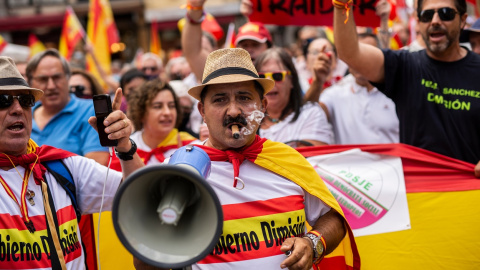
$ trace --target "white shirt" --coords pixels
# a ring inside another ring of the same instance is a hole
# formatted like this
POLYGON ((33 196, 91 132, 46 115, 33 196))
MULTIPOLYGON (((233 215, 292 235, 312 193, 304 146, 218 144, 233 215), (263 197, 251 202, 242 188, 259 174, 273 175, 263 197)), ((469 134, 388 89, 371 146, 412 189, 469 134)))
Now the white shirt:
POLYGON ((219 256, 209 256, 192 267, 193 269, 210 270, 237 269, 260 269, 267 270, 280 269, 280 264, 286 257, 280 250, 281 242, 277 233, 283 227, 295 233, 306 233, 305 220, 313 225, 318 218, 328 212, 331 208, 323 203, 320 199, 308 193, 295 183, 287 179, 261 167, 245 159, 240 166, 239 177, 244 183, 244 187, 241 191, 233 187, 233 165, 228 162, 212 162, 211 171, 207 181, 213 188, 222 205, 224 218, 223 233, 213 252, 219 256))
MULTIPOLYGON (((28 214, 35 227, 36 231, 32 233, 24 229, 21 213, 19 207, 11 197, 7 194, 5 189, 0 186, 0 197, 2 202, 0 206, 0 238, 3 247, 10 249, 7 255, 4 249, 2 253, 10 258, 0 261, 0 269, 51 269, 50 262, 45 251, 48 246, 45 240, 47 236, 45 213, 41 186, 36 184, 32 174, 29 179, 27 188, 35 193, 33 199, 35 206, 27 202, 28 214)), ((47 184, 52 195, 59 225, 57 229, 60 235, 59 239, 63 249, 66 249, 65 261, 68 269, 84 269, 85 263, 80 234, 74 208, 69 197, 64 189, 48 171, 45 174, 47 184)), ((74 156, 62 160, 70 171, 75 182, 77 203, 83 215, 100 211, 103 186, 107 173, 107 168, 95 162, 94 160, 79 156, 74 156)), ((119 186, 122 176, 120 172, 110 170, 106 184, 103 211, 111 210, 114 196, 119 186)), ((7 171, 0 171, 2 177, 9 186, 19 202, 22 185, 22 181, 16 169, 13 168, 7 171)), ((23 176, 25 171, 23 167, 17 166, 19 173, 23 176)))
POLYGON ((325 113, 317 103, 306 103, 301 109, 299 116, 295 122, 291 122, 294 116, 293 112, 282 121, 269 127, 268 129, 260 129, 259 132, 260 136, 274 141, 286 143, 287 142, 297 140, 315 140, 324 142, 328 144, 333 143, 333 134, 331 125, 329 124, 325 113))
POLYGON ((368 92, 367 88, 356 84, 354 76, 350 74, 333 86, 326 89, 320 96, 320 101, 326 105, 334 131, 336 144, 367 144, 390 143, 399 143, 399 121, 396 114, 394 102, 375 88, 368 92))
MULTIPOLYGON (((130 137, 136 144, 138 149, 148 152, 152 151, 151 147, 148 146, 144 141, 142 136, 143 130, 141 131, 137 131, 133 133, 130 137)), ((156 155, 152 155, 151 159, 145 164, 147 165, 158 164, 162 163, 154 156, 156 155)), ((173 148, 175 149, 170 149, 164 152, 163 155, 166 159, 170 157, 178 148, 173 148)), ((198 140, 194 140, 189 144, 198 144, 202 143, 198 140)))

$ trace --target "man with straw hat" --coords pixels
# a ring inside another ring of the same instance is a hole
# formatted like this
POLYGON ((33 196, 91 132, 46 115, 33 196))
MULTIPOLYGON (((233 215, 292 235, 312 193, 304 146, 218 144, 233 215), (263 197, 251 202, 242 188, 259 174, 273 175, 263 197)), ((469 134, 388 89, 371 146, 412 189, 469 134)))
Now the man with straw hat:
MULTIPOLYGON (((32 106, 43 96, 43 91, 30 87, 18 71, 10 57, 0 57, 0 113, 1 123, 0 130, 0 196, 2 203, 0 207, 0 269, 85 269, 84 253, 81 244, 81 238, 74 207, 70 198, 56 179, 44 166, 46 161, 61 160, 69 170, 75 183, 79 210, 84 214, 99 212, 101 208, 103 182, 106 180, 104 211, 111 208, 113 197, 122 179, 122 174, 114 171, 110 172, 107 179, 107 168, 90 159, 59 149, 44 145, 40 147, 30 138, 32 127, 32 106)), ((113 104, 115 111, 106 118, 110 139, 118 139, 117 152, 128 152, 132 146, 129 137, 133 127, 124 114, 116 108, 120 106, 121 94, 120 88, 116 94, 113 104)), ((122 161, 124 178, 134 170, 142 166, 141 161, 135 153, 130 161, 122 161)), ((90 118, 91 124, 96 124, 96 118, 90 118)))
MULTIPOLYGON (((259 137, 256 133, 263 118, 267 102, 264 96, 274 87, 274 80, 259 78, 247 51, 238 48, 217 50, 209 54, 204 71, 202 84, 189 90, 189 94, 199 101, 198 108, 208 127, 210 135, 203 145, 199 145, 212 159, 211 173, 207 180, 214 189, 223 206, 224 225, 222 234, 217 245, 209 255, 195 265, 193 269, 311 269, 312 265, 317 263, 334 265, 339 269, 346 269, 346 264, 353 269, 358 269, 360 262, 351 230, 338 204, 308 161, 291 147, 259 137), (307 234, 306 221, 313 227, 307 234)), ((150 269, 136 259, 136 269, 150 269)))

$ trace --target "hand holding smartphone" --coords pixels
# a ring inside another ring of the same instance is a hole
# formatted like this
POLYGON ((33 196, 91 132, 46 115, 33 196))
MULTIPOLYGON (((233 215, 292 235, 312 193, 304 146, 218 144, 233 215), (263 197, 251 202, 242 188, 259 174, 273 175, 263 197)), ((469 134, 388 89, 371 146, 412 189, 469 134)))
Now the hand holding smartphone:
POLYGON ((97 119, 97 130, 99 135, 100 143, 101 145, 106 147, 113 146, 117 146, 119 140, 110 140, 105 132, 105 126, 103 122, 108 115, 112 112, 112 105, 110 96, 106 94, 102 95, 93 95, 93 101, 94 105, 95 115, 97 119))

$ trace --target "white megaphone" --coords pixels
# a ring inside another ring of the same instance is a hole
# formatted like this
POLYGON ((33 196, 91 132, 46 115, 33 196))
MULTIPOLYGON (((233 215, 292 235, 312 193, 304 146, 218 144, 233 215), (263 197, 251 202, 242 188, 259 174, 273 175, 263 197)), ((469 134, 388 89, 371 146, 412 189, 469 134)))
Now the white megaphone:
POLYGON ((140 260, 150 265, 161 268, 182 268, 193 264, 204 258, 213 250, 219 239, 223 228, 223 214, 220 202, 213 189, 205 180, 210 172, 211 162, 207 154, 198 147, 188 145, 177 150, 170 159, 168 164, 149 165, 132 173, 120 186, 114 199, 112 211, 113 224, 118 237, 127 250, 140 260))

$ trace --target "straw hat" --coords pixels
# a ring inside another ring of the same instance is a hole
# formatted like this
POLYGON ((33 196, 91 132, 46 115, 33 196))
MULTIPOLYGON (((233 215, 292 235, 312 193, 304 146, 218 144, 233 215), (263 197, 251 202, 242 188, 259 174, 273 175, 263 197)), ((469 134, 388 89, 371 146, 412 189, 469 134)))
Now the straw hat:
POLYGON ((260 83, 264 90, 264 94, 268 93, 274 86, 274 80, 263 78, 259 78, 258 74, 251 60, 250 54, 246 50, 238 48, 228 48, 226 49, 221 49, 214 51, 208 55, 205 66, 201 85, 191 88, 188 93, 197 100, 200 100, 201 93, 205 86, 217 84, 227 84, 250 81, 256 81, 260 83))
POLYGON ((29 90, 31 94, 35 96, 35 101, 38 101, 43 95, 43 91, 39 89, 31 88, 17 69, 12 59, 8 57, 4 56, 0 56, 0 95, 4 91, 9 90, 7 91, 16 90, 29 90))

